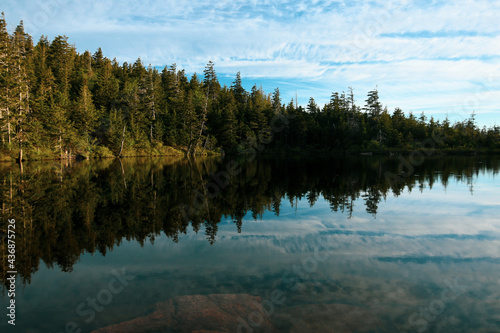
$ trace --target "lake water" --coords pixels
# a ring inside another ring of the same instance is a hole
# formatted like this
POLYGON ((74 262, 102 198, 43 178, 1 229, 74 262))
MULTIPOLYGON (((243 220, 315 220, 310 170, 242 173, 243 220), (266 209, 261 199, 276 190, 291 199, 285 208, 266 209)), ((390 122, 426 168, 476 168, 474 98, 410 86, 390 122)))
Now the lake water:
POLYGON ((15 326, 7 324, 8 288, 4 287, 1 302, 1 332, 263 332, 500 332, 500 161, 498 157, 436 157, 421 155, 409 157, 270 158, 136 159, 71 162, 24 163, 22 171, 18 165, 0 164, 2 253, 2 282, 8 287, 7 219, 16 219, 16 268, 15 326))

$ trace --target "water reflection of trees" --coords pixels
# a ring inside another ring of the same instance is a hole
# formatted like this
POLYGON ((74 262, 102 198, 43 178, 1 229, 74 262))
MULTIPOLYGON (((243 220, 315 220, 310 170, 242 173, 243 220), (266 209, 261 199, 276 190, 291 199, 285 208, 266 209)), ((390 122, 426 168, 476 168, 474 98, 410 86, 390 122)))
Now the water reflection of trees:
MULTIPOLYGON (((207 190, 207 184, 214 183, 212 175, 225 168, 229 160, 211 159, 106 160, 96 162, 37 164, 25 164, 22 169, 6 165, 0 166, 0 180, 2 225, 0 230, 5 233, 8 218, 16 218, 16 268, 25 283, 29 283, 32 274, 38 270, 41 261, 49 267, 56 265, 69 272, 84 252, 104 254, 125 239, 144 243, 163 233, 175 241, 191 227, 196 231, 204 228, 208 240, 213 243, 221 220, 230 218, 241 232, 243 217, 250 213, 255 220, 268 210, 279 216, 281 206, 287 201, 294 207, 299 199, 306 199, 312 207, 321 195, 329 203, 332 211, 344 213, 347 218, 351 216, 359 199, 363 201, 367 212, 375 215, 380 202, 389 195, 396 195, 416 189, 432 188, 437 182, 446 186, 452 180, 467 182, 473 191, 473 180, 479 173, 490 172, 499 173, 499 160, 495 157, 465 157, 429 158, 411 174, 390 183, 384 175, 388 172, 397 173, 400 160, 392 158, 341 158, 333 159, 288 159, 264 158, 250 162, 240 159, 241 172, 232 177, 228 185, 221 187, 216 195, 207 190), (184 208, 196 202, 196 208, 186 216, 184 208)), ((7 271, 6 238, 4 233, 1 240, 2 272, 3 282, 7 271)))

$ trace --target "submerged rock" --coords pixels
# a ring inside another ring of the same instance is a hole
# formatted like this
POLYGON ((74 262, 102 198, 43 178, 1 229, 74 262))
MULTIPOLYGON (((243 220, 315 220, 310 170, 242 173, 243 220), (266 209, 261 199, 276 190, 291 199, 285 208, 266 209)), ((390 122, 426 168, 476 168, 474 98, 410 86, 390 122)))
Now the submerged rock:
POLYGON ((304 304, 306 305, 295 306, 286 308, 275 315, 275 321, 278 322, 278 330, 293 333, 313 332, 322 333, 329 333, 333 332, 338 333, 367 332, 379 331, 381 328, 379 320, 373 315, 369 309, 360 306, 341 304, 304 304))
MULTIPOLYGON (((137 318, 124 322, 102 328, 92 333, 128 333, 151 332, 194 332, 198 333, 231 332, 237 332, 240 325, 248 325, 248 318, 252 313, 262 319, 261 325, 253 331, 258 332, 269 332, 274 331, 267 317, 260 312, 261 297, 244 294, 216 294, 214 295, 201 295, 179 296, 164 302, 156 304, 154 312, 149 315, 137 318)), ((245 332, 249 330, 240 326, 240 331, 245 332)))

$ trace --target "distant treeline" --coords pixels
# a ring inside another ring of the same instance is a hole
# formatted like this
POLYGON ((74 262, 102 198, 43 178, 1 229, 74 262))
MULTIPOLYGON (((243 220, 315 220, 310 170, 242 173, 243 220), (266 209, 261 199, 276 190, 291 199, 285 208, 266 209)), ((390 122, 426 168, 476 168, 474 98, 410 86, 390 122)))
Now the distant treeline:
POLYGON ((255 85, 249 93, 243 88, 239 72, 230 87, 220 85, 212 61, 207 64, 201 78, 195 73, 190 78, 174 64, 159 71, 150 65, 146 68, 140 59, 131 64, 105 58, 100 48, 92 55, 89 51, 79 54, 63 35, 51 41, 42 36, 36 45, 20 23, 10 35, 3 14, 0 20, 0 127, 3 158, 44 158, 84 156, 157 155, 180 153, 197 154, 220 151, 238 153, 264 144, 266 148, 283 151, 316 150, 349 152, 364 150, 413 149, 426 139, 437 136, 437 149, 500 149, 500 127, 478 128, 473 115, 464 121, 452 124, 448 119, 441 122, 425 116, 406 115, 398 107, 391 113, 382 106, 376 89, 369 92, 363 106, 356 104, 352 87, 345 93, 333 93, 329 102, 320 108, 312 97, 305 109, 293 100, 283 104, 278 87, 269 95, 255 85), (277 121, 286 126, 272 125, 277 121))

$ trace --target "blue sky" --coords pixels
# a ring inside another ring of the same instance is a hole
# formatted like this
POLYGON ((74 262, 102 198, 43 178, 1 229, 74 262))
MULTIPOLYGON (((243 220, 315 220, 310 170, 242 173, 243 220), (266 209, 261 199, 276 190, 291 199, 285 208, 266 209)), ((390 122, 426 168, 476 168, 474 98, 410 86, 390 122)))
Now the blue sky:
POLYGON ((377 87, 383 104, 392 112, 395 107, 417 114, 424 112, 441 120, 447 114, 452 121, 464 121, 474 110, 480 126, 500 125, 500 32, 498 22, 500 15, 500 2, 491 0, 427 1, 394 0, 352 1, 304 0, 251 0, 145 1, 21 0, 6 0, 1 5, 11 29, 23 19, 27 31, 37 40, 42 33, 51 39, 58 35, 67 35, 81 53, 86 50, 93 52, 100 46, 107 57, 133 63, 139 56, 146 65, 163 66, 175 63, 189 73, 201 73, 206 63, 212 59, 221 82, 229 85, 239 70, 247 90, 255 83, 269 93, 279 86, 284 104, 297 95, 299 104, 305 105, 311 96, 322 106, 334 91, 346 91, 349 86, 353 87, 358 105, 363 105, 368 91, 377 87))

